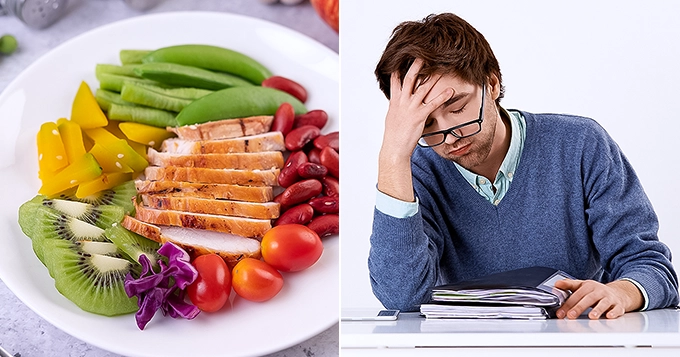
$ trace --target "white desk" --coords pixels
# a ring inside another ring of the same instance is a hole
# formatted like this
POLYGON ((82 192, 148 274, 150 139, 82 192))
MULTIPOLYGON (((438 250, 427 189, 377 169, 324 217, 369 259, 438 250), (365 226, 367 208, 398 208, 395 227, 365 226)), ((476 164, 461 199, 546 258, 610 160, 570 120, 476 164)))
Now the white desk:
POLYGON ((680 310, 665 309, 646 312, 629 313, 615 320, 590 320, 583 316, 576 320, 557 319, 543 320, 459 320, 445 319, 427 320, 416 313, 402 313, 396 321, 385 322, 369 321, 342 321, 341 326, 340 346, 342 356, 388 355, 393 356, 416 355, 421 356, 450 355, 454 353, 461 356, 508 355, 536 356, 548 353, 552 356, 606 355, 614 353, 618 356, 680 356, 680 310))

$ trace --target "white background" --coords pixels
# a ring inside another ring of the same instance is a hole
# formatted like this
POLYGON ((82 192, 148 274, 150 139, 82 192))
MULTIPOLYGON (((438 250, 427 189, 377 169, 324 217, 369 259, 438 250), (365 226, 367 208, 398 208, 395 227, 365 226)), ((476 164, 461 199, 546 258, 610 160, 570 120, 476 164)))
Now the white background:
POLYGON ((370 288, 367 265, 377 178, 377 157, 382 138, 383 124, 388 102, 379 90, 373 72, 394 27, 403 20, 420 20, 430 13, 453 12, 468 21, 486 37, 499 60, 507 95, 501 103, 504 107, 536 112, 567 113, 592 117, 602 125, 618 143, 638 174, 660 220, 659 237, 676 255, 680 254, 680 227, 678 195, 679 155, 677 150, 680 116, 677 112, 680 54, 680 3, 667 1, 572 1, 562 4, 534 1, 343 0, 341 8, 341 130, 342 134, 341 295, 342 307, 381 307, 370 288))

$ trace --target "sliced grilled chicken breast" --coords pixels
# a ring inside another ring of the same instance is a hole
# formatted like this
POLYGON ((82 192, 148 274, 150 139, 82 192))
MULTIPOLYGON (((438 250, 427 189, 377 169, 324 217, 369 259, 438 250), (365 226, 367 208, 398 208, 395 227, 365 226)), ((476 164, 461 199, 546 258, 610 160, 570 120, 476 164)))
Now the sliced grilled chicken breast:
POLYGON ((260 134, 229 139, 195 141, 178 139, 167 139, 162 143, 161 150, 164 152, 180 154, 199 154, 222 153, 254 152, 275 151, 285 151, 284 137, 281 133, 277 131, 260 134))
POLYGON ((149 147, 147 157, 150 165, 165 167, 171 166, 211 168, 224 169, 259 170, 279 169, 283 167, 284 160, 282 152, 276 151, 253 153, 236 153, 214 154, 179 154, 159 152, 149 147))
POLYGON ((259 203, 209 199, 190 197, 176 197, 170 196, 141 194, 142 201, 145 206, 163 210, 171 210, 207 214, 243 217, 261 219, 274 219, 278 218, 280 208, 278 203, 274 202, 259 203))
POLYGON ((222 199, 251 202, 271 202, 274 196, 272 187, 266 186, 247 186, 223 184, 213 184, 163 180, 159 181, 137 180, 135 184, 138 193, 143 194, 161 194, 166 196, 179 197, 189 197, 215 199, 222 199))
POLYGON ((180 139, 189 140, 202 140, 225 139, 264 133, 269 131, 273 120, 273 116, 256 116, 252 117, 235 119, 228 119, 184 126, 176 127, 166 127, 167 130, 175 133, 180 139))
POLYGON ((156 241, 160 243, 171 242, 181 247, 193 256, 215 253, 222 257, 231 269, 240 260, 247 257, 251 257, 257 259, 261 258, 260 243, 258 240, 231 234, 187 228, 174 227, 168 226, 159 226, 140 221, 130 216, 126 216, 121 223, 123 227, 147 238, 156 241))
POLYGON ((141 221, 157 225, 164 225, 180 227, 201 229, 234 234, 241 236, 261 239, 267 231, 272 227, 270 220, 248 218, 194 213, 181 211, 156 209, 137 204, 136 209, 135 218, 141 221))
POLYGON ((161 180, 180 181, 204 183, 212 183, 227 184, 249 186, 277 186, 279 170, 247 170, 225 169, 217 169, 186 167, 178 167, 174 166, 168 167, 164 167, 148 166, 145 170, 145 176, 147 180, 156 181, 161 180))

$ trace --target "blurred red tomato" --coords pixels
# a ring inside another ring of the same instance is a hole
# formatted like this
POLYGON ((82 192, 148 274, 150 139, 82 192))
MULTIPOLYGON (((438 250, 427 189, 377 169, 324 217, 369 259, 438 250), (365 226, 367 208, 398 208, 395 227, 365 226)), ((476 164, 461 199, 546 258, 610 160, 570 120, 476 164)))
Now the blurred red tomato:
POLYGON ((339 31, 339 0, 311 0, 311 3, 321 18, 328 24, 337 32, 339 31))

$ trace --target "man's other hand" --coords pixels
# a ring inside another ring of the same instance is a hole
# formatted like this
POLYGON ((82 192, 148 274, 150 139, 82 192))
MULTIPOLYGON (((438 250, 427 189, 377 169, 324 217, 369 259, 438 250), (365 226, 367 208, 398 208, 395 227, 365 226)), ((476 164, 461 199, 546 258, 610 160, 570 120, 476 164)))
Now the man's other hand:
POLYGON ((588 314, 589 319, 598 319, 602 316, 609 319, 617 318, 621 316, 626 312, 638 310, 643 306, 643 298, 641 293, 637 287, 632 283, 626 280, 618 280, 607 284, 603 284, 592 280, 574 280, 566 279, 555 282, 555 287, 565 290, 571 290, 572 294, 565 302, 556 313, 558 318, 562 318, 575 319, 583 313, 587 308, 592 307, 592 310, 588 314))

